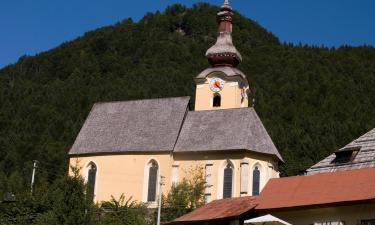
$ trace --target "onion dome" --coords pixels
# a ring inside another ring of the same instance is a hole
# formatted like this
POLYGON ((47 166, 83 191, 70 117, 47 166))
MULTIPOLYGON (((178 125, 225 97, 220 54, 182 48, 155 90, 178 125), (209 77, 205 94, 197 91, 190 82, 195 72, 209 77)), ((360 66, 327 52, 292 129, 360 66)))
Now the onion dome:
POLYGON ((229 4, 228 0, 225 0, 223 5, 221 7, 220 11, 217 15, 219 27, 218 28, 218 35, 216 43, 212 47, 207 50, 206 55, 210 64, 214 67, 223 66, 227 66, 236 67, 242 60, 241 54, 237 50, 233 44, 232 39, 232 18, 233 14, 231 6, 229 4))

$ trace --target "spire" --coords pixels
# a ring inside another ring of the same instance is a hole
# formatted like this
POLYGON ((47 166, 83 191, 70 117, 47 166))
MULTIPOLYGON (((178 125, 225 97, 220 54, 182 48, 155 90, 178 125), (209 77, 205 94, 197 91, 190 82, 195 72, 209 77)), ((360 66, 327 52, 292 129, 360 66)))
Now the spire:
POLYGON ((228 66, 235 67, 242 61, 242 57, 233 44, 232 39, 232 20, 233 12, 228 0, 224 0, 224 2, 219 11, 217 15, 218 25, 218 36, 215 45, 208 49, 206 53, 208 60, 213 67, 224 66, 228 66))
POLYGON ((224 0, 224 2, 222 6, 220 7, 222 8, 226 8, 227 7, 231 9, 230 5, 229 4, 229 0, 224 0))

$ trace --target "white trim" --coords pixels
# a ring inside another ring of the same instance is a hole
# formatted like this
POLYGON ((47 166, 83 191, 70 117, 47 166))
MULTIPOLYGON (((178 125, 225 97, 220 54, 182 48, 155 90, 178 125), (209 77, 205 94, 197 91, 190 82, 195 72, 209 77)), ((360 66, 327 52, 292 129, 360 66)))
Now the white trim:
POLYGON ((242 159, 240 163, 240 196, 248 196, 249 194, 249 188, 250 170, 249 161, 246 159, 242 159), (244 189, 243 191, 243 185, 246 185, 244 189), (246 194, 245 191, 246 190, 246 194), (244 166, 245 165, 247 166, 244 166))
POLYGON ((273 171, 275 170, 273 164, 270 162, 268 162, 267 165, 267 177, 266 181, 267 183, 269 179, 273 178, 273 171))
POLYGON ((206 87, 205 86, 205 84, 197 84, 196 87, 198 89, 206 87))
POLYGON ((205 189, 206 203, 208 203, 210 202, 212 197, 213 177, 213 163, 206 162, 205 167, 205 187, 206 185, 205 189))
POLYGON ((172 165, 171 178, 171 183, 172 187, 174 184, 174 186, 178 184, 179 182, 179 171, 180 173, 179 169, 180 171, 179 165, 172 165))
POLYGON ((235 82, 228 82, 228 86, 232 87, 237 86, 238 86, 238 82, 234 81, 235 82))
POLYGON ((159 187, 160 175, 161 165, 159 161, 155 158, 150 158, 150 159, 146 161, 144 168, 144 177, 143 188, 142 201, 145 203, 149 203, 152 205, 156 204, 157 200, 157 197, 159 193, 159 187), (156 189, 156 197, 154 202, 149 202, 147 201, 148 197, 148 190, 149 174, 150 162, 154 161, 157 163, 158 167, 157 177, 156 184, 157 182, 156 189))

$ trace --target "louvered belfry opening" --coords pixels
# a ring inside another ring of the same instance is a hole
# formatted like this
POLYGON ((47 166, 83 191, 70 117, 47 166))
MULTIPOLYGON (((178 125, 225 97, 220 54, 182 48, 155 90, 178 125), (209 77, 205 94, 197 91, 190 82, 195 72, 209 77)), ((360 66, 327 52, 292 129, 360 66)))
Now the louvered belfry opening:
POLYGON ((224 170, 224 174, 223 191, 223 198, 231 198, 232 196, 232 185, 233 179, 232 181, 233 175, 233 170, 230 164, 228 162, 228 164, 224 170))
POLYGON ((88 173, 87 190, 87 194, 89 199, 94 200, 94 195, 96 179, 97 168, 95 164, 94 163, 90 163, 88 173))
POLYGON ((260 171, 258 167, 256 166, 253 171, 253 182, 252 195, 255 196, 259 195, 260 189, 260 171))
POLYGON ((156 201, 156 196, 157 182, 158 166, 156 162, 154 161, 152 161, 149 170, 148 188, 148 195, 147 200, 148 202, 152 202, 156 201))

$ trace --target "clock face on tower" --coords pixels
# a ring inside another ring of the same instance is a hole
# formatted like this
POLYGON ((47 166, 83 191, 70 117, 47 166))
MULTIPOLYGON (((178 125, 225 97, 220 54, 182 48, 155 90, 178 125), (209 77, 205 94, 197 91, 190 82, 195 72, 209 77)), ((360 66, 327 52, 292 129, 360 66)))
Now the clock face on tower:
POLYGON ((211 79, 211 80, 209 84, 210 89, 214 92, 220 92, 224 87, 225 81, 219 78, 215 78, 211 79))

